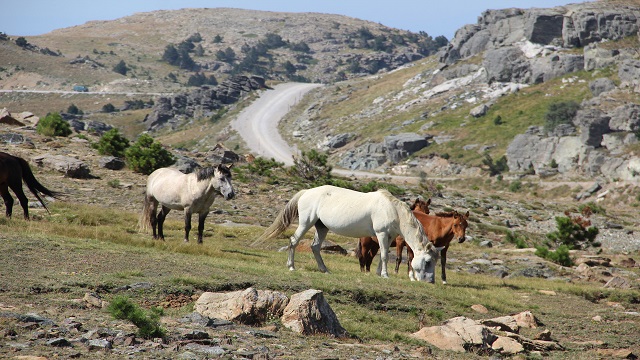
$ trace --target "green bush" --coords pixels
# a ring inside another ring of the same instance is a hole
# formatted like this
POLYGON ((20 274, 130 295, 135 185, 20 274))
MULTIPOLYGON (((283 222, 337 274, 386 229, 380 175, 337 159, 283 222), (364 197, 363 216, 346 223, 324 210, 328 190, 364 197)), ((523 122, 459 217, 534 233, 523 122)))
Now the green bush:
POLYGON ((105 155, 109 155, 122 158, 125 157, 125 153, 126 149, 130 146, 129 140, 122 136, 116 128, 112 128, 101 136, 100 140, 94 146, 100 154, 105 155))
POLYGON ((513 180, 509 185, 509 191, 514 192, 519 192, 522 188, 522 184, 520 180, 513 180))
POLYGON ((513 232, 509 231, 508 230, 505 240, 508 242, 513 244, 519 249, 527 248, 527 245, 524 238, 521 236, 513 232))
POLYGON ((564 216, 555 218, 557 225, 557 230, 547 234, 548 239, 557 244, 564 245, 571 249, 589 246, 599 246, 595 239, 599 232, 598 228, 594 226, 587 227, 591 223, 581 217, 571 218, 573 217, 564 216))
POLYGON ((546 114, 545 115, 545 123, 544 127, 547 132, 554 130, 558 125, 563 124, 570 124, 575 116, 580 106, 577 102, 573 101, 564 101, 560 102, 557 102, 550 104, 546 114))
POLYGON ((304 181, 308 182, 315 186, 325 185, 331 183, 332 175, 331 176, 332 167, 327 163, 328 155, 325 153, 321 153, 313 149, 306 152, 301 152, 301 157, 294 157, 294 165, 289 170, 290 175, 299 178, 304 181))
POLYGON ((563 266, 571 266, 574 264, 569 254, 569 247, 565 245, 561 245, 554 251, 550 251, 547 247, 543 246, 536 246, 536 250, 535 255, 543 258, 563 266))
POLYGON ((176 161, 170 152, 163 148, 161 144, 157 142, 148 134, 142 134, 135 143, 128 148, 125 152, 125 157, 129 167, 134 171, 147 175, 151 174, 156 169, 172 165, 176 161))
POLYGON ((272 176, 272 170, 275 169, 282 168, 285 163, 277 162, 274 158, 268 159, 261 157, 257 157, 252 163, 248 164, 247 168, 251 174, 268 177, 272 176))
POLYGON ((488 169, 490 176, 498 175, 509 170, 507 163, 507 159, 504 155, 494 162, 493 158, 491 157, 489 153, 485 153, 482 162, 488 169))
POLYGON ((165 336, 166 332, 160 325, 159 320, 162 310, 157 308, 152 308, 148 314, 125 296, 116 296, 111 302, 107 309, 107 310, 115 319, 122 320, 130 320, 138 329, 138 335, 146 339, 161 338, 165 336))
POLYGON ((66 137, 72 133, 69 123, 63 119, 59 113, 56 112, 48 114, 42 119, 37 123, 36 131, 40 134, 47 136, 61 136, 66 137))
POLYGON ((107 113, 111 113, 116 111, 116 109, 114 105, 110 103, 106 103, 108 104, 103 105, 102 110, 102 112, 107 113))

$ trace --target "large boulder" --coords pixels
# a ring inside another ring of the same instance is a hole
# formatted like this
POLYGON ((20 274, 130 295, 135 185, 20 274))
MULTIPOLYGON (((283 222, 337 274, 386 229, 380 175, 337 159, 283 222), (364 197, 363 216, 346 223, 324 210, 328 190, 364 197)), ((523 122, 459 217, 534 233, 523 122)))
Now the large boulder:
POLYGON ((36 156, 31 159, 39 166, 43 166, 58 171, 71 178, 86 178, 90 177, 90 169, 86 163, 78 159, 69 156, 45 154, 36 156))
POLYGON ((347 334, 346 330, 341 326, 335 314, 325 299, 322 291, 318 290, 310 289, 303 292, 292 295, 290 300, 281 318, 282 324, 286 327, 298 333, 306 335, 317 334, 324 334, 336 337, 345 337, 347 334))
POLYGON ((497 337, 491 333, 487 327, 478 323, 474 320, 461 316, 447 320, 442 326, 424 327, 417 332, 412 334, 413 337, 423 340, 443 350, 449 350, 457 352, 464 352, 471 348, 489 349, 497 337))
POLYGON ((487 73, 487 79, 489 83, 496 82, 517 82, 528 83, 531 77, 531 70, 529 62, 520 48, 513 46, 507 46, 502 48, 486 50, 484 57, 483 65, 487 73))
POLYGON ((282 315, 289 300, 285 294, 279 292, 266 290, 257 290, 253 287, 248 289, 224 293, 205 292, 198 299, 195 304, 195 311, 204 316, 242 323, 250 325, 261 324, 265 322, 269 317, 278 317, 282 315))
POLYGON ((609 125, 610 117, 597 108, 589 108, 585 109, 582 109, 578 111, 573 121, 580 129, 580 139, 583 144, 589 146, 596 148, 601 146, 603 135, 609 133, 610 131, 609 125))
POLYGON ((413 133, 402 133, 402 134, 386 136, 384 140, 384 144, 387 153, 387 157, 391 162, 396 163, 406 158, 410 155, 429 145, 426 137, 413 133))

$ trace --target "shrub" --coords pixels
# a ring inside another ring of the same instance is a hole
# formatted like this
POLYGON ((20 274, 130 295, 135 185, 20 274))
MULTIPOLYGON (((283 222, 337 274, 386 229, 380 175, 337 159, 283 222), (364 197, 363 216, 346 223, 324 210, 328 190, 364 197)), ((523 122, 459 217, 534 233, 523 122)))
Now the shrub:
POLYGON ((274 158, 268 159, 261 157, 257 157, 252 163, 248 164, 247 168, 251 174, 270 177, 273 169, 282 168, 285 163, 277 162, 274 158))
POLYGON ((500 115, 497 115, 494 119, 493 121, 494 125, 499 125, 503 124, 503 123, 502 119, 500 115))
POLYGON ((40 134, 47 136, 61 136, 66 137, 72 133, 69 123, 63 119, 59 113, 56 112, 48 114, 42 119, 37 123, 36 131, 40 134))
POLYGON ((109 155, 117 157, 124 157, 126 149, 130 147, 129 140, 122 136, 116 128, 113 128, 103 134, 98 142, 94 147, 97 149, 100 154, 105 155, 109 155))
POLYGON ((107 310, 115 319, 122 320, 130 320, 138 329, 138 335, 146 339, 161 338, 165 336, 165 330, 160 326, 159 319, 162 313, 161 309, 153 308, 147 313, 126 297, 122 296, 116 296, 111 302, 107 309, 107 310))
POLYGON ((300 157, 294 157, 294 165, 289 169, 290 175, 300 178, 307 181, 316 186, 328 184, 331 182, 332 174, 331 176, 332 167, 327 164, 328 155, 325 153, 320 153, 313 149, 307 152, 302 152, 300 157))
POLYGON ((126 64, 124 60, 120 60, 120 62, 116 64, 113 68, 113 71, 122 75, 126 75, 129 69, 126 64))
POLYGON ((587 217, 591 215, 592 214, 602 214, 602 215, 606 214, 606 209, 601 206, 593 202, 587 202, 589 203, 578 205, 578 209, 582 215, 587 217))
POLYGON ((573 266, 573 261, 569 254, 569 247, 565 245, 561 245, 554 251, 550 251, 547 247, 543 246, 536 246, 536 250, 535 255, 543 258, 563 266, 573 266))
POLYGON ((545 115, 545 130, 548 132, 554 130, 558 125, 563 124, 567 124, 571 123, 577 112, 580 106, 577 102, 573 101, 566 101, 562 102, 558 102, 550 104, 546 114, 545 115))
POLYGON ((516 181, 512 181, 509 185, 509 191, 513 192, 517 192, 521 190, 522 186, 522 184, 520 180, 514 180, 516 181))
POLYGON ((111 113, 116 111, 116 109, 114 105, 110 103, 103 105, 102 110, 102 112, 107 113, 111 113))
POLYGON ((492 176, 498 175, 503 172, 508 171, 507 159, 504 155, 498 159, 495 163, 489 153, 485 153, 482 162, 487 167, 491 177, 492 176))
POLYGON ((595 239, 599 232, 597 227, 591 225, 590 221, 580 216, 573 217, 569 216, 555 218, 557 225, 557 230, 547 234, 548 239, 557 244, 564 245, 571 249, 576 248, 580 248, 588 246, 599 246, 595 239))
POLYGON ((78 115, 83 113, 75 104, 71 104, 67 109, 67 113, 75 115, 78 115))
POLYGON ((134 171, 147 175, 159 168, 169 166, 175 162, 173 155, 168 151, 162 147, 160 143, 154 141, 152 137, 147 134, 142 134, 134 144, 125 151, 125 158, 130 168, 134 171))
POLYGON ((513 232, 509 231, 508 230, 505 240, 510 243, 514 244, 518 249, 526 248, 527 246, 525 239, 521 236, 513 232))

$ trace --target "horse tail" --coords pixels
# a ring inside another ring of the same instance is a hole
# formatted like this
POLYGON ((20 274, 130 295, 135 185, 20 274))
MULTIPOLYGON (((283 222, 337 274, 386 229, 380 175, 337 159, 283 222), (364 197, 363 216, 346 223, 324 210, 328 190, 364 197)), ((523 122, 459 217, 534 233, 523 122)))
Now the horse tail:
POLYGON ((153 210, 149 196, 145 195, 142 212, 139 218, 139 229, 143 232, 147 232, 151 227, 151 217, 153 210))
POLYGON ((62 194, 62 193, 50 190, 40 183, 35 177, 27 161, 17 156, 13 158, 15 158, 18 162, 21 168, 22 172, 22 178, 28 188, 35 196, 39 201, 48 213, 50 213, 44 201, 40 195, 40 193, 58 199, 62 194))
POLYGON ((356 258, 360 259, 363 257, 362 250, 362 244, 363 238, 359 238, 355 251, 355 254, 356 258))
POLYGON ((251 244, 251 246, 255 246, 267 239, 271 239, 279 235, 286 230, 293 220, 298 218, 298 202, 300 198, 306 190, 301 190, 292 197, 286 205, 279 213, 274 221, 263 233, 258 239, 251 244))

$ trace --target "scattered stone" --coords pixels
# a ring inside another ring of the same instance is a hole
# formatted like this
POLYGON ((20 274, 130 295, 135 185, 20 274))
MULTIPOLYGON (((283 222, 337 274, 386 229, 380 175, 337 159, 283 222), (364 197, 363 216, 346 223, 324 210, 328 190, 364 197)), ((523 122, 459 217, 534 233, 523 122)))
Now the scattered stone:
POLYGON ((72 345, 67 339, 63 338, 55 338, 48 341, 47 340, 47 345, 51 346, 60 347, 71 347, 72 345))
POLYGON ((337 337, 343 337, 347 336, 347 332, 340 324, 335 314, 325 299, 322 291, 318 290, 310 289, 300 293, 294 294, 287 305, 281 318, 282 325, 298 333, 306 335, 313 334, 325 334, 337 337))
POLYGON ((597 352, 598 354, 610 359, 636 359, 639 357, 630 350, 628 349, 598 349, 597 352))
POLYGON ((94 293, 85 293, 83 300, 87 305, 94 307, 100 308, 104 308, 109 305, 108 304, 108 303, 102 300, 98 294, 94 293))
POLYGON ((595 315, 597 316, 592 317, 592 320, 597 322, 601 322, 602 321, 602 317, 599 315, 595 315))
POLYGON ((257 290, 254 288, 225 293, 220 293, 206 292, 201 295, 196 302, 194 310, 204 316, 212 318, 218 318, 250 325, 254 325, 263 323, 271 316, 279 317, 283 314, 285 307, 289 301, 286 295, 277 291, 263 290, 257 290))
POLYGON ((496 340, 491 344, 491 348, 496 351, 503 354, 511 355, 519 353, 524 352, 524 346, 516 340, 509 337, 502 336, 498 336, 496 340))
POLYGON ((32 158, 33 161, 39 166, 45 166, 62 173, 66 176, 72 178, 86 178, 90 177, 90 170, 88 166, 85 162, 69 156, 44 154, 46 155, 39 155, 32 158))
POLYGON ((102 168, 104 168, 112 170, 120 170, 124 168, 125 166, 125 161, 122 159, 117 157, 109 156, 105 156, 100 159, 99 164, 102 168))
POLYGON ((619 276, 615 276, 609 280, 603 287, 607 288, 630 289, 632 286, 631 282, 627 279, 619 276))
POLYGON ((480 304, 475 304, 471 306, 471 309, 477 312, 482 314, 486 314, 488 313, 488 309, 484 306, 480 304))
POLYGON ((539 290, 538 292, 545 295, 555 296, 558 294, 554 291, 550 290, 539 290))
POLYGON ((423 340, 443 350, 449 350, 457 352, 464 352, 471 348, 488 348, 498 338, 490 333, 489 329, 485 326, 477 324, 474 320, 461 316, 447 320, 442 326, 424 327, 417 332, 412 334, 413 337, 423 340))

